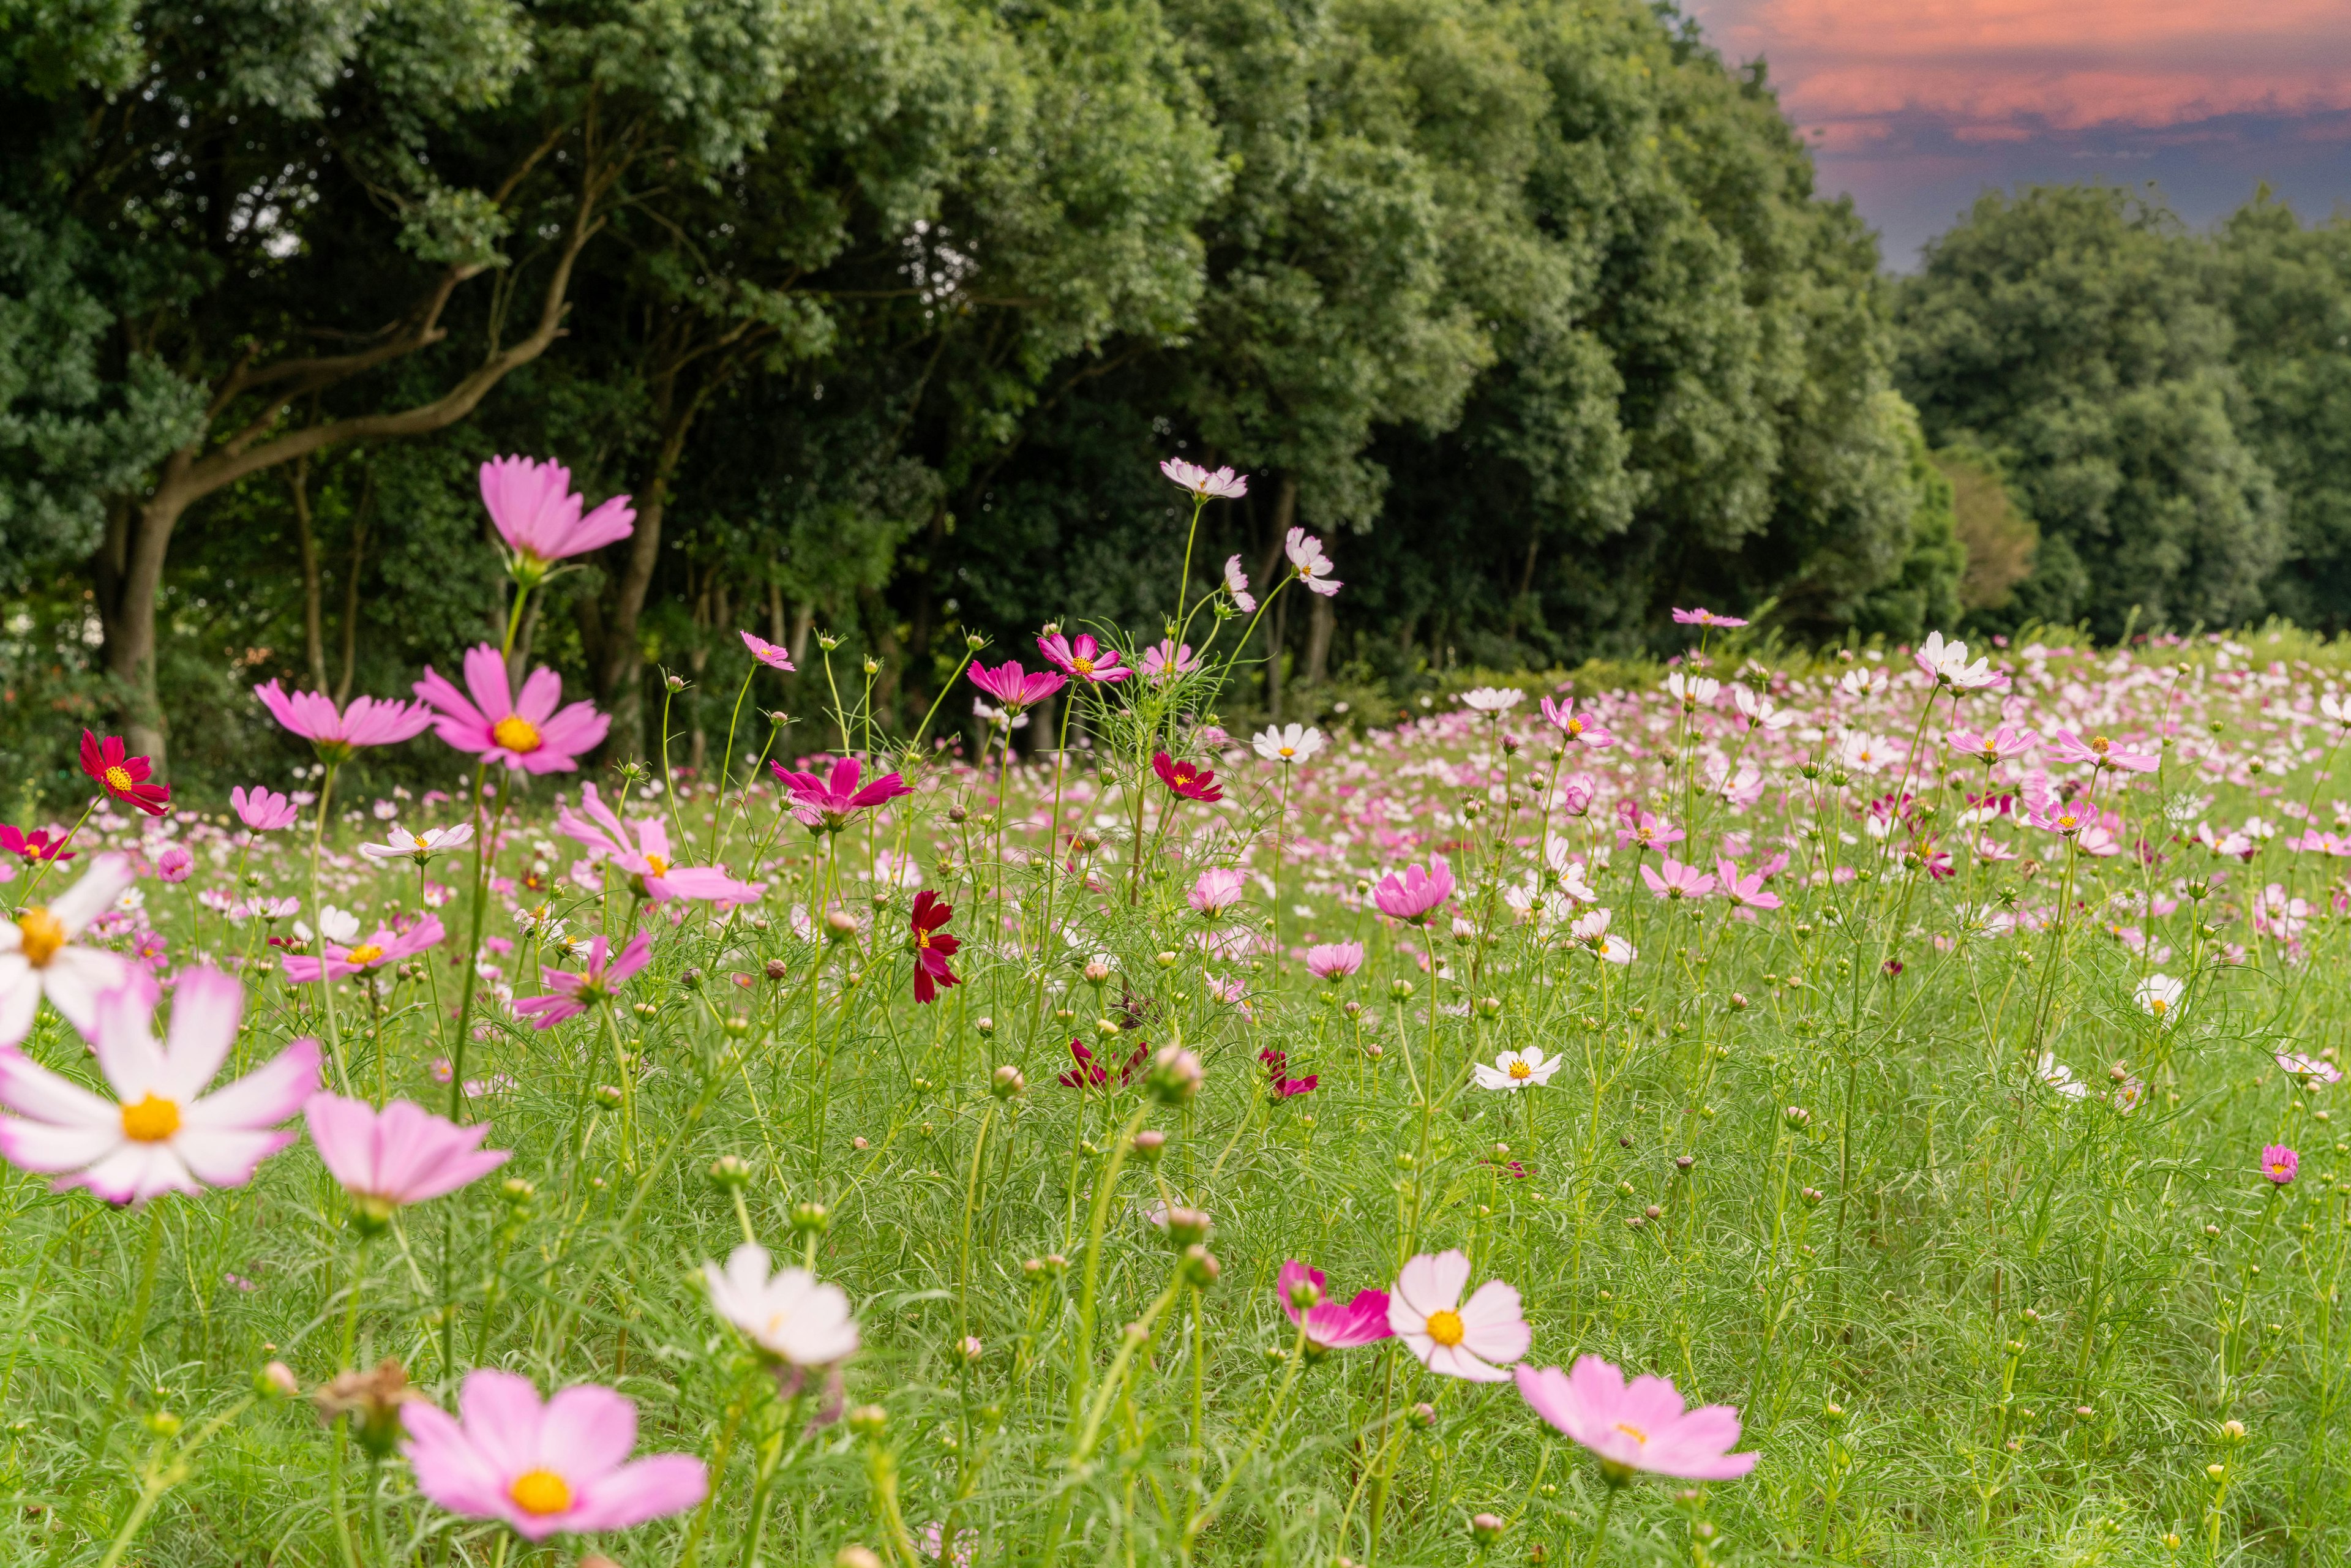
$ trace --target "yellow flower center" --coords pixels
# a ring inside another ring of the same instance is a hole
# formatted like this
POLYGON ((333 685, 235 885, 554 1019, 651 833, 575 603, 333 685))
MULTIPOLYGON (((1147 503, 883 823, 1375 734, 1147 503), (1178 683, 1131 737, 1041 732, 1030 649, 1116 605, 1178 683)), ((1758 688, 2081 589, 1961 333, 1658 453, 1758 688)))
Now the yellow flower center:
POLYGON ((2111 744, 2108 738, 2103 736, 2094 736, 2090 743, 2092 749, 2101 754, 2105 753, 2109 748, 2111 744))
POLYGON ((541 744, 540 733, 531 722, 518 716, 510 716, 498 721, 493 727, 493 737, 499 747, 517 754, 527 754, 538 748, 541 744))
POLYGON ((1296 756, 1295 747, 1286 745, 1279 747, 1280 755, 1286 759, 1296 756))
POLYGON ((2160 1017, 2167 1011, 2168 1004, 2165 998, 2158 997, 2151 997, 2148 1003, 2150 1011, 2157 1016, 2160 1017))
POLYGON ((182 1125, 180 1112, 174 1102, 157 1097, 151 1091, 139 1101, 120 1106, 120 1119, 124 1134, 133 1141, 149 1144, 163 1142, 174 1135, 182 1125))
POLYGON ((1649 1440, 1647 1434, 1631 1425, 1621 1422, 1614 1424, 1614 1429, 1630 1437, 1637 1443, 1644 1445, 1649 1440))
POLYGON ((103 782, 110 790, 120 793, 129 791, 136 782, 124 767, 118 765, 108 767, 103 773, 103 782))
POLYGON ((526 1513, 541 1517, 564 1512, 571 1506, 572 1490, 561 1477, 543 1469, 534 1469, 517 1477, 508 1487, 509 1498, 526 1513))
POLYGON ((62 923, 43 905, 26 908, 18 918, 21 951, 29 964, 36 968, 44 967, 68 941, 68 934, 62 923))
POLYGON ((925 931, 917 930, 914 934, 915 944, 918 948, 926 949, 931 946, 931 935, 925 931))
POLYGON ((1458 1346, 1462 1343, 1465 1333, 1463 1322, 1458 1312, 1449 1310, 1441 1310, 1428 1315, 1425 1322, 1425 1331, 1430 1339, 1437 1344, 1447 1348, 1458 1346))
POLYGON ((650 874, 657 878, 665 875, 672 862, 664 857, 657 855, 648 855, 646 859, 650 871, 650 874))
POLYGON ((1567 734, 1572 737, 1580 737, 1584 727, 1583 721, 1580 719, 1571 719, 1566 727, 1567 734))
POLYGON ((1094 661, 1089 658, 1078 657, 1071 660, 1074 671, 1081 675, 1090 675, 1094 668, 1094 661))
POLYGON ((350 950, 345 956, 345 962, 356 967, 372 964, 384 956, 384 949, 379 945, 368 942, 350 950))
POLYGON ((2277 1162, 2271 1165, 2271 1170, 2273 1175, 2280 1176, 2284 1175, 2288 1168, 2283 1162, 2277 1162))
POLYGON ((1522 1059, 1515 1059, 1509 1064, 1508 1071, 1509 1076, 1514 1080, 1525 1080, 1531 1078, 1533 1071, 1531 1065, 1522 1059))

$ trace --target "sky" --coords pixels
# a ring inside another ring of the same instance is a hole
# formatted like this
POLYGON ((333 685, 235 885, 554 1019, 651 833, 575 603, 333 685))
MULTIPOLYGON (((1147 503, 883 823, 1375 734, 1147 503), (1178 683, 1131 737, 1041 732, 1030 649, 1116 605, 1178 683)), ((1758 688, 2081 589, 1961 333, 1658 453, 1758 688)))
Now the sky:
POLYGON ((2191 225, 2203 228, 2243 203, 2264 180, 2308 222, 2351 208, 2351 0, 1682 0, 1729 62, 1765 58, 1784 110, 1814 145, 1823 193, 1848 193, 1879 235, 1888 267, 1915 268, 1920 245, 1947 227, 1986 189, 2037 183, 2156 183, 2168 204, 2191 225))

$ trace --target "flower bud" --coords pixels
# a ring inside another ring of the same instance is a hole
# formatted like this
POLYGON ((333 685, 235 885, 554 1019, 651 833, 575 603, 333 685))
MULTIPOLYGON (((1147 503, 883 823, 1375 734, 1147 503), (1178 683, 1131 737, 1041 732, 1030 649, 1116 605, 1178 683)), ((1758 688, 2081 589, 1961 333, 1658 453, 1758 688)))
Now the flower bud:
POLYGON ((1147 1163, 1155 1163, 1164 1152, 1166 1142, 1166 1134, 1155 1129, 1144 1129, 1135 1134, 1132 1146, 1136 1156, 1147 1163))
POLYGON ((999 1066, 991 1076, 990 1092, 998 1100, 1007 1100, 1021 1093, 1025 1089, 1025 1077, 1017 1067, 1008 1063, 999 1066))
POLYGON ((686 684, 683 677, 674 674, 665 675, 664 683, 667 690, 674 695, 683 691, 686 684))
POLYGON ((1685 1154, 1676 1157, 1675 1164, 1677 1170, 1686 1174, 1695 1166, 1695 1157, 1689 1155, 1685 1154))
POLYGON ((854 1406, 848 1412, 847 1420, 852 1431, 865 1437, 877 1437, 885 1430, 888 1420, 887 1411, 880 1405, 867 1404, 854 1406))
POLYGON ((1414 995, 1416 988, 1409 979, 1398 978, 1392 981, 1389 988, 1391 996, 1399 1000, 1407 998, 1414 995))
POLYGON ((789 1218, 792 1228, 797 1232, 822 1234, 829 1227, 829 1213, 822 1204, 812 1201, 803 1201, 793 1205, 789 1218))
POLYGON ((1203 1245, 1194 1244, 1185 1249, 1180 1265, 1186 1280, 1195 1287, 1205 1290, 1216 1284, 1220 1273, 1220 1265, 1213 1254, 1203 1245))
POLYGON ((1151 1092, 1163 1104, 1176 1105, 1189 1102, 1197 1092, 1204 1079, 1198 1057, 1181 1046, 1170 1045, 1162 1048, 1155 1056, 1146 1082, 1151 1092))
POLYGON ((781 982, 789 977, 789 967, 783 959, 777 958, 768 960, 764 967, 766 977, 772 982, 781 982))
POLYGON ((289 1367, 283 1361, 272 1360, 264 1366, 256 1379, 256 1391, 265 1395, 287 1398, 298 1397, 300 1393, 300 1383, 289 1367))
POLYGON ((825 922, 829 939, 838 941, 857 936, 858 930, 856 920, 845 911, 836 909, 828 913, 825 922))
POLYGON ((1809 1126, 1811 1119, 1810 1113, 1802 1107, 1792 1105, 1785 1108, 1782 1118, 1792 1130, 1801 1131, 1809 1126))
POLYGON ((1109 963, 1098 957, 1086 964, 1081 971, 1083 978, 1089 983, 1098 988, 1103 986, 1111 977, 1113 971, 1109 963))
POLYGON ((1415 1429, 1426 1430, 1433 1427, 1437 1418, 1437 1413, 1432 1405, 1423 1402, 1415 1404, 1406 1413, 1406 1420, 1415 1429))
POLYGON ((511 1205, 519 1207, 529 1203, 535 1196, 535 1185, 526 1178, 518 1177, 507 1177, 500 1186, 501 1196, 511 1205))
POLYGON ((1210 1215, 1196 1208, 1179 1207, 1167 1209, 1163 1218, 1165 1231, 1172 1244, 1179 1249, 1205 1241, 1212 1231, 1213 1224, 1210 1215))
POLYGON ((984 1016, 975 1020, 974 1028, 982 1038, 991 1037, 995 1030, 995 1023, 992 1018, 984 1016))
POLYGON ((593 1090, 593 1095, 598 1103, 607 1110, 617 1109, 622 1104, 624 1097, 620 1086, 610 1084, 600 1084, 593 1090))
POLYGON ((1503 1533, 1504 1522, 1499 1517, 1489 1512, 1481 1512, 1472 1516, 1469 1522, 1473 1536, 1480 1547, 1490 1546, 1503 1533))
POLYGON ((1290 1307, 1301 1312, 1310 1311, 1322 1302, 1323 1295, 1322 1288, 1310 1278, 1300 1278, 1291 1283, 1288 1295, 1288 1302, 1290 1307))
POLYGON ((737 1155, 730 1154, 718 1157, 708 1169, 709 1179, 723 1190, 733 1190, 746 1185, 751 1178, 752 1172, 748 1163, 737 1155))
POLYGON ((967 1364, 976 1364, 982 1360, 984 1354, 984 1343, 977 1336, 966 1336, 957 1346, 957 1353, 967 1364))

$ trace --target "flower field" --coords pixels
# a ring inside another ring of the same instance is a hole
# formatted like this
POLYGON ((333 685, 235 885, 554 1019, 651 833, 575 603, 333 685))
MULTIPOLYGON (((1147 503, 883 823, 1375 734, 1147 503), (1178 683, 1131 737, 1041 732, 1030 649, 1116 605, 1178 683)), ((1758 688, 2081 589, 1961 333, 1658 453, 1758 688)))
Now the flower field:
MULTIPOLYGON (((1780 652, 1735 617, 1684 611, 1688 652, 1636 681, 1520 680, 1461 691, 1364 730, 1220 725, 1245 629, 1278 591, 1342 592, 1344 562, 1297 534, 1275 584, 1230 566, 1182 585, 1156 636, 1050 627, 1019 647, 977 648, 941 705, 977 714, 987 749, 876 730, 855 669, 821 670, 829 712, 786 727, 759 706, 789 655, 758 638, 721 778, 589 763, 605 718, 508 654, 530 591, 627 516, 581 510, 559 469, 506 459, 484 472, 484 499, 514 552, 510 636, 384 700, 256 692, 319 761, 212 803, 175 798, 115 740, 88 739, 90 809, 0 834, 14 922, 0 925, 0 1289, 7 1563, 189 1565, 1140 1563, 2336 1563, 2351 1539, 2339 1292, 2351 1251, 2336 1110, 2351 837, 2351 685, 2337 652, 2282 631, 2140 642, 1780 652), (362 789, 370 748, 444 747, 446 789, 362 789)), ((1175 465, 1201 501, 1246 483, 1175 465)))

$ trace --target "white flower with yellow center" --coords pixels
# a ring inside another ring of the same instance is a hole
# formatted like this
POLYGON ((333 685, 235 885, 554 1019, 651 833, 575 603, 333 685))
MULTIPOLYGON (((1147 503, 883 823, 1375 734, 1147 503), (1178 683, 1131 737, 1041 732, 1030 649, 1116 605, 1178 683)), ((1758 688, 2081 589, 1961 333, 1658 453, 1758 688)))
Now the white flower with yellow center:
POLYGON ((2136 989, 2135 998, 2138 1006, 2161 1026, 2168 1026, 2176 1017, 2186 988, 2184 983, 2158 971, 2144 978, 2136 989))
POLYGON ((1564 1061, 1562 1056, 1545 1057, 1539 1048, 1504 1051, 1490 1067, 1484 1063, 1474 1064, 1473 1070, 1478 1086, 1486 1089, 1510 1092, 1533 1086, 1545 1086, 1564 1061))
POLYGON ((757 1243, 746 1242, 732 1252, 724 1269, 713 1261, 703 1266, 711 1309, 768 1355, 801 1368, 826 1367, 846 1359, 860 1348, 859 1331, 847 1295, 838 1285, 820 1282, 805 1269, 787 1268, 770 1274, 770 1254, 757 1243))
POLYGON ((1406 1262, 1389 1298, 1388 1324, 1416 1358, 1436 1373, 1475 1382, 1500 1382, 1510 1377, 1503 1367, 1523 1357, 1531 1342, 1531 1329, 1523 1317, 1518 1291, 1499 1280, 1485 1282, 1465 1303, 1461 1295, 1470 1275, 1470 1262, 1463 1252, 1454 1249, 1444 1253, 1417 1255, 1406 1262))
POLYGON ((26 904, 12 921, 0 921, 0 1046, 16 1046, 27 1037, 43 996, 85 1036, 94 1028, 98 998, 130 981, 130 962, 119 954, 75 944, 74 938, 131 888, 136 874, 125 855, 111 852, 96 856, 79 882, 44 904, 26 904))
POLYGON ((1284 764, 1303 763, 1318 753, 1324 746, 1324 737, 1318 729, 1292 723, 1285 727, 1271 727, 1253 737, 1253 747, 1260 758, 1284 764))

